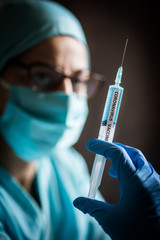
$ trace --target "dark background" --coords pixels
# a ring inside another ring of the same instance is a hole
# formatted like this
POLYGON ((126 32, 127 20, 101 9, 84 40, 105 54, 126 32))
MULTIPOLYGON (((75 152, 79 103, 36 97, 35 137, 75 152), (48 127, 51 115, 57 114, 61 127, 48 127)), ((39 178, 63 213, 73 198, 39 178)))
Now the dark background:
MULTIPOLYGON (((122 85, 124 88, 124 92, 116 129, 114 140, 134 147, 140 149, 158 172, 160 174, 159 143, 159 135, 160 131, 159 122, 160 85, 159 83, 160 79, 159 75, 160 63, 160 42, 159 31, 160 27, 159 18, 159 2, 154 0, 150 1, 124 1, 80 0, 82 1, 72 0, 56 0, 74 13, 80 21, 82 25, 87 38, 91 54, 92 70, 106 75, 108 82, 106 86, 95 99, 89 101, 89 107, 90 111, 87 122, 80 139, 75 147, 86 158, 90 173, 92 168, 94 158, 94 154, 87 151, 85 147, 85 142, 91 138, 97 138, 109 85, 114 83, 117 70, 120 65, 126 37, 129 37, 128 46, 124 63, 124 71, 122 81, 122 85)), ((108 202, 117 202, 119 198, 118 182, 109 176, 107 171, 111 164, 107 160, 100 190, 108 202)), ((8 0, 1 0, 0 3, 6 2, 8 0)))
MULTIPOLYGON (((76 147, 86 159, 90 172, 91 172, 94 156, 94 154, 88 152, 85 147, 85 143, 88 139, 97 137, 101 120, 109 84, 113 84, 117 70, 120 64, 126 38, 128 35, 129 39, 128 46, 124 63, 124 71, 122 81, 122 85, 124 88, 124 92, 116 129, 114 140, 140 149, 160 174, 159 143, 159 101, 160 80, 159 75, 160 62, 159 27, 159 8, 158 1, 94 1, 73 1, 75 0, 65 1, 57 1, 68 8, 77 16, 81 23, 85 32, 91 52, 92 70, 103 74, 107 76, 108 82, 107 86, 103 89, 97 97, 89 102, 90 113, 85 127, 81 137, 76 147)), ((107 170, 111 163, 107 161, 100 189, 105 198, 110 202, 116 202, 119 198, 119 193, 117 181, 109 176, 107 170)))

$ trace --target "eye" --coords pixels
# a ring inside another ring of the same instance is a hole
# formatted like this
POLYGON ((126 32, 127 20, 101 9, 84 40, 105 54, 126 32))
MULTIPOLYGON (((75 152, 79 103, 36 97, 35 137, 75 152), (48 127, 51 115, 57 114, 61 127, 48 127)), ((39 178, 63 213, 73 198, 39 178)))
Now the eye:
POLYGON ((52 77, 48 74, 41 72, 37 73, 32 73, 32 79, 34 83, 35 84, 39 86, 45 86, 49 84, 52 80, 52 77))
POLYGON ((84 80, 79 79, 81 78, 75 77, 73 80, 73 84, 76 84, 84 82, 82 81, 84 80))

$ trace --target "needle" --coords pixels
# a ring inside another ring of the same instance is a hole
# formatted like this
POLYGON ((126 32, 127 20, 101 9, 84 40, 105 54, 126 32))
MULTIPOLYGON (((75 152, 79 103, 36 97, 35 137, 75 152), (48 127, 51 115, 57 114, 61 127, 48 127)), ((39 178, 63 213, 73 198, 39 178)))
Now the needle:
POLYGON ((126 52, 128 41, 128 37, 126 40, 124 49, 121 63, 121 66, 123 66, 124 59, 126 52))

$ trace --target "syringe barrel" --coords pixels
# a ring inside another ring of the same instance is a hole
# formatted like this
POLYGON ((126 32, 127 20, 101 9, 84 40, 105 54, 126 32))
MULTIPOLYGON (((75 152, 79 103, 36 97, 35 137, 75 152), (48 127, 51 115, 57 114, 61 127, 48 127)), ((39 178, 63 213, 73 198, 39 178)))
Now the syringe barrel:
POLYGON ((96 154, 94 161, 93 167, 92 169, 91 182, 89 191, 88 196, 88 198, 90 198, 94 199, 96 195, 97 190, 100 185, 103 174, 104 169, 106 160, 102 155, 96 154))
MULTIPOLYGON (((115 129, 119 111, 123 93, 123 88, 118 85, 110 85, 108 92, 106 101, 105 105, 101 124, 98 138, 105 141, 112 142, 113 140, 115 129)), ((96 192, 101 182, 106 160, 103 156, 96 154, 92 171, 91 176, 90 187, 88 195, 89 198, 95 198, 96 192)))
POLYGON ((105 141, 112 142, 113 140, 115 129, 118 117, 118 115, 122 98, 123 92, 124 89, 120 86, 114 85, 110 85, 108 92, 106 101, 103 114, 102 120, 101 124, 98 138, 105 141))

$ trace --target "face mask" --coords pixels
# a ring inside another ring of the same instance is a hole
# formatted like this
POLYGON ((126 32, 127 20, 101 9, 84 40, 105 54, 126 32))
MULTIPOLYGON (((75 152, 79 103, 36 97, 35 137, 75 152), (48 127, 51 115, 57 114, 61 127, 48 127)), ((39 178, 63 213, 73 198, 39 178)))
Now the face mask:
POLYGON ((80 135, 87 117, 88 111, 87 101, 86 97, 80 97, 75 93, 68 95, 60 92, 50 93, 45 93, 35 92, 30 89, 21 87, 11 87, 9 100, 4 113, 0 118, 0 132, 9 145, 19 157, 26 161, 38 160, 45 156, 50 156, 54 148, 59 149, 70 147, 78 141, 80 135))

